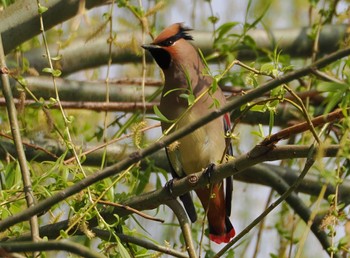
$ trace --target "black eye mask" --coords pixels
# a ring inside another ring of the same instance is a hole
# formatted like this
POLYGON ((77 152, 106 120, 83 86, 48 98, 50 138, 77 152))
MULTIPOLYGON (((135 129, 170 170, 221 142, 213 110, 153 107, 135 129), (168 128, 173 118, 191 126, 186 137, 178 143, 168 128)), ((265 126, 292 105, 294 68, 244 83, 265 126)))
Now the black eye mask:
POLYGON ((181 26, 179 32, 173 36, 170 37, 157 44, 157 45, 161 46, 168 47, 172 45, 178 40, 182 38, 186 40, 193 40, 193 37, 186 32, 191 30, 190 28, 184 27, 181 26))

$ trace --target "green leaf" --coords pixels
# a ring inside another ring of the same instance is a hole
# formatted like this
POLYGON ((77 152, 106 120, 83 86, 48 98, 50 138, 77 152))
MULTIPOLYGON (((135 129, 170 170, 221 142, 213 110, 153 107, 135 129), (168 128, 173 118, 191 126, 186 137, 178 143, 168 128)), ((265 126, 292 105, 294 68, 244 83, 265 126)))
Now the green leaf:
POLYGON ((187 101, 188 99, 188 105, 190 106, 194 104, 195 100, 195 95, 193 94, 189 94, 188 97, 187 101))
POLYGON ((262 65, 260 69, 260 70, 262 73, 271 74, 274 68, 275 68, 274 64, 270 63, 266 63, 262 65))
POLYGON ((178 91, 186 91, 184 92, 189 91, 188 89, 180 88, 175 88, 173 89, 172 89, 166 92, 163 96, 164 97, 168 95, 173 92, 178 91))
POLYGON ((331 111, 339 102, 343 97, 344 93, 342 92, 337 92, 333 94, 329 97, 331 98, 327 98, 329 102, 327 104, 324 112, 325 114, 331 111))
POLYGON ((59 77, 62 73, 60 70, 56 69, 54 69, 52 75, 55 77, 59 77))
POLYGON ((60 230, 60 236, 64 239, 69 238, 69 236, 64 230, 60 230))
POLYGON ((213 98, 213 105, 215 108, 219 108, 220 106, 220 102, 217 98, 213 98))
POLYGON ((221 39, 224 35, 234 27, 240 23, 238 22, 230 22, 226 23, 220 26, 217 30, 218 35, 216 40, 217 40, 221 39))
POLYGON ((245 35, 243 39, 243 44, 251 48, 252 49, 256 49, 256 45, 255 41, 251 36, 247 35, 245 35))
POLYGON ((131 258, 130 255, 124 246, 118 241, 117 250, 120 256, 120 257, 125 258, 131 258))
POLYGON ((38 6, 38 11, 40 15, 47 11, 49 9, 47 7, 43 6, 39 3, 38 6))
POLYGON ((213 82, 210 89, 210 93, 213 94, 217 91, 218 87, 218 82, 216 78, 214 78, 213 82))
POLYGON ((55 77, 59 77, 62 73, 61 71, 57 69, 53 69, 46 67, 45 69, 44 67, 42 71, 46 73, 50 73, 51 75, 55 77))
MULTIPOLYGON (((137 186, 135 190, 135 194, 138 195, 139 195, 145 191, 146 187, 149 183, 150 178, 153 166, 149 164, 147 164, 147 168, 146 169, 143 173, 139 173, 137 176, 137 182, 138 182, 137 186)), ((146 160, 146 162, 149 162, 149 160, 146 160)))
POLYGON ((259 112, 266 112, 267 108, 268 107, 264 104, 260 104, 262 105, 254 105, 249 109, 250 111, 259 112))
POLYGON ((214 24, 218 22, 219 21, 219 17, 215 16, 209 16, 208 19, 210 22, 214 24))
POLYGON ((348 89, 349 87, 349 85, 341 83, 329 82, 321 82, 317 87, 318 90, 322 92, 331 92, 344 91, 348 89))
POLYGON ((172 121, 166 118, 161 112, 158 107, 159 106, 154 105, 153 108, 155 114, 158 118, 157 120, 168 123, 171 123, 172 121))
POLYGON ((209 66, 201 50, 198 48, 198 52, 201 58, 201 59, 203 62, 205 66, 207 73, 210 74, 210 71, 209 66))
POLYGON ((183 93, 178 96, 180 97, 187 100, 189 98, 189 94, 185 93, 183 93))
POLYGON ((20 84, 20 85, 24 86, 28 86, 26 85, 28 84, 26 79, 23 77, 21 76, 18 78, 17 79, 20 84))
POLYGON ((57 55, 59 56, 51 57, 51 60, 56 61, 58 61, 62 59, 62 55, 57 55))

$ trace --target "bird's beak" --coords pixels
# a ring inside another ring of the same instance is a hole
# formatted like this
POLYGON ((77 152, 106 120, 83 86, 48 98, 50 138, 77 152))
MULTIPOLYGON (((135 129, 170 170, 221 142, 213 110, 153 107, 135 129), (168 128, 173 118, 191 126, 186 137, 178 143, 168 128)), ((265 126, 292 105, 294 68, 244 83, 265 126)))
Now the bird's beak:
POLYGON ((160 46, 153 44, 143 44, 141 47, 147 50, 158 49, 160 48, 160 46))

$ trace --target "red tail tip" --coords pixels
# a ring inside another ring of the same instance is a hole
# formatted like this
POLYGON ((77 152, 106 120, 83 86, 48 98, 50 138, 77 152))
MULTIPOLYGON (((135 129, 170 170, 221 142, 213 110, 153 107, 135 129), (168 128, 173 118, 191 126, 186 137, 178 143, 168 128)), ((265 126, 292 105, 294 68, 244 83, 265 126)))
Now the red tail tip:
POLYGON ((223 235, 217 235, 209 234, 209 239, 214 242, 218 244, 224 243, 228 243, 231 239, 232 238, 236 235, 234 228, 232 228, 229 232, 223 235))

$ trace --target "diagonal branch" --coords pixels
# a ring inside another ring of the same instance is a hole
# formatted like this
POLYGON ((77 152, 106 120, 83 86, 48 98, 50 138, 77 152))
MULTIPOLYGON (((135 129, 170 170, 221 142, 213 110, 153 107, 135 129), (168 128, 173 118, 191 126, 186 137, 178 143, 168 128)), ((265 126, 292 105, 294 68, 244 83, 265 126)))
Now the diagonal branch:
MULTIPOLYGON (((310 65, 272 80, 253 90, 247 94, 235 99, 218 109, 204 116, 200 119, 177 131, 161 139, 157 142, 142 150, 135 152, 119 162, 87 177, 70 187, 42 201, 33 207, 0 221, 0 231, 4 230, 8 227, 27 219, 43 210, 47 209, 69 197, 79 192, 89 186, 97 182, 106 178, 117 174, 131 165, 139 161, 161 149, 173 142, 181 138, 213 120, 232 110, 239 108, 243 104, 247 103, 280 85, 309 74, 312 70, 321 68, 350 54, 350 48, 345 48, 315 62, 310 65)), ((279 153, 276 153, 273 149, 267 154, 274 153, 278 158, 279 153)), ((259 156, 255 160, 264 161, 264 159, 259 160, 259 156)), ((232 167, 236 172, 236 166, 232 167)), ((250 164, 246 168, 251 166, 254 164, 250 164)), ((231 175, 228 172, 226 176, 231 175)), ((272 160, 276 160, 275 156, 272 160)), ((290 153, 287 157, 290 158, 290 153)))
MULTIPOLYGON (((266 179, 274 185, 273 189, 277 191, 281 196, 265 210, 237 236, 214 256, 216 258, 220 257, 222 255, 258 224, 275 208, 282 202, 286 200, 294 210, 307 224, 310 218, 311 212, 297 196, 294 192, 298 187, 309 170, 315 161, 314 156, 314 146, 310 146, 309 153, 304 168, 298 177, 291 186, 287 184, 284 180, 278 177, 274 174, 269 173, 265 173, 265 176, 269 179, 266 179)), ((311 228, 313 232, 320 242, 325 250, 330 254, 330 249, 331 245, 328 240, 327 234, 323 231, 320 231, 321 220, 315 220, 312 224, 311 228)))
MULTIPOLYGON (((293 135, 309 130, 309 124, 308 122, 304 122, 284 129, 273 135, 263 140, 260 144, 261 145, 267 146, 272 144, 276 144, 278 141, 289 138, 292 134, 293 135)), ((315 128, 316 127, 326 124, 325 123, 331 122, 342 119, 344 116, 343 110, 342 109, 338 109, 334 111, 325 115, 322 115, 315 118, 311 120, 311 122, 315 128)), ((349 108, 346 109, 349 110, 349 108)))

